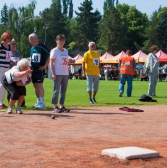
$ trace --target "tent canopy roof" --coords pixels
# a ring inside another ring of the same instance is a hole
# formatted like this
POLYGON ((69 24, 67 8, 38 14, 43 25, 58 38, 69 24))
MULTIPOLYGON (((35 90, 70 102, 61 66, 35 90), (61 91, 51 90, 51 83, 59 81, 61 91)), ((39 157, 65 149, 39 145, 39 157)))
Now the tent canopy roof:
POLYGON ((105 59, 109 59, 114 57, 114 56, 107 52, 99 58, 101 59, 99 60, 105 59))
POLYGON ((147 53, 146 55, 142 50, 140 50, 135 54, 131 56, 135 59, 142 58, 146 58, 147 57, 147 53))
POLYGON ((158 61, 161 62, 167 62, 167 53, 165 56, 161 57, 159 57, 158 61))
POLYGON ((159 50, 156 54, 158 58, 166 56, 167 54, 165 53, 161 50, 159 50))
POLYGON ((68 59, 74 59, 70 56, 68 56, 68 59))
POLYGON ((123 51, 120 52, 120 53, 115 56, 114 55, 114 59, 121 59, 122 57, 123 56, 127 54, 123 51))
POLYGON ((75 59, 73 60, 79 60, 83 58, 83 56, 79 54, 73 58, 75 59))

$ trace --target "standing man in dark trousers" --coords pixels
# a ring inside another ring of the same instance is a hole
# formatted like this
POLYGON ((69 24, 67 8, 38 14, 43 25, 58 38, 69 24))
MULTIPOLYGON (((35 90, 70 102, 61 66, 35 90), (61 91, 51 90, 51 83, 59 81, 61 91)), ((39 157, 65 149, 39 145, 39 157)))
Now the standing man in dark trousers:
POLYGON ((38 42, 38 36, 34 33, 33 33, 29 35, 29 41, 32 46, 32 47, 30 51, 31 66, 33 71, 32 72, 32 82, 34 86, 37 100, 37 104, 34 105, 33 108, 43 109, 47 108, 45 107, 44 98, 44 90, 43 85, 45 70, 47 67, 49 63, 49 58, 50 52, 46 46, 38 42))

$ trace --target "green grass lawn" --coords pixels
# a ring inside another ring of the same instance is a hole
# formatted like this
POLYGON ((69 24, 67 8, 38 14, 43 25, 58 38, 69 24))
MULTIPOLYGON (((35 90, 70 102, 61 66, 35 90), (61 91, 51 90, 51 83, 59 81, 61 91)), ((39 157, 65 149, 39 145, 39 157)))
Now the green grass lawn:
MULTIPOLYGON (((141 105, 146 105, 167 104, 167 83, 165 82, 158 82, 156 90, 157 90, 157 94, 156 92, 157 97, 153 98, 157 100, 157 102, 141 102, 138 100, 142 94, 147 94, 148 86, 148 82, 144 81, 133 81, 133 86, 132 97, 128 98, 124 95, 127 95, 124 93, 123 97, 119 97, 118 94, 118 89, 119 81, 108 81, 100 80, 99 89, 99 90, 96 97, 98 104, 92 105, 90 105, 88 101, 88 97, 86 89, 86 80, 69 80, 68 88, 67 91, 65 104, 67 107, 94 106, 114 106, 141 105)), ((53 85, 52 80, 46 78, 44 82, 45 96, 45 103, 48 108, 52 108, 53 106, 51 103, 52 92, 53 90, 53 85)), ((27 86, 27 90, 26 103, 27 109, 33 109, 31 108, 36 102, 36 98, 34 90, 32 83, 27 86)), ((125 92, 126 90, 126 84, 125 86, 125 92)), ((5 99, 5 103, 7 104, 7 102, 5 99)))

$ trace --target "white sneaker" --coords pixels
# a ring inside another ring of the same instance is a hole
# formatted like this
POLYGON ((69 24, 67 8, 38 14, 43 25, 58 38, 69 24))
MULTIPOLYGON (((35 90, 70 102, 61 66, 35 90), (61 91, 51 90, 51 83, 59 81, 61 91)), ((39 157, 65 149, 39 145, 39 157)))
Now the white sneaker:
POLYGON ((45 104, 39 104, 34 107, 37 109, 46 109, 46 108, 45 104))
POLYGON ((12 108, 10 107, 8 107, 6 112, 9 114, 12 114, 12 108))
POLYGON ((36 106, 40 105, 38 103, 34 105, 33 104, 32 108, 36 108, 36 106))
POLYGON ((20 107, 19 107, 16 109, 16 113, 21 114, 22 114, 22 111, 20 107))

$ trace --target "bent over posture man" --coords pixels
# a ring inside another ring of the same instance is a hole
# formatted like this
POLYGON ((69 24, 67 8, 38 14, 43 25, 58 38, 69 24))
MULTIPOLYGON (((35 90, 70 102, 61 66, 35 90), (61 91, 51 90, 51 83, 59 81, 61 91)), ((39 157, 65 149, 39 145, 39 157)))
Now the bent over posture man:
POLYGON ((34 86, 37 99, 37 104, 36 104, 32 107, 35 108, 44 109, 45 108, 44 97, 44 90, 43 85, 45 70, 47 67, 49 63, 49 57, 50 53, 48 49, 45 45, 39 43, 38 40, 38 36, 34 33, 33 33, 29 35, 29 41, 32 46, 31 51, 30 49, 31 66, 33 71, 32 72, 32 82, 34 86))

